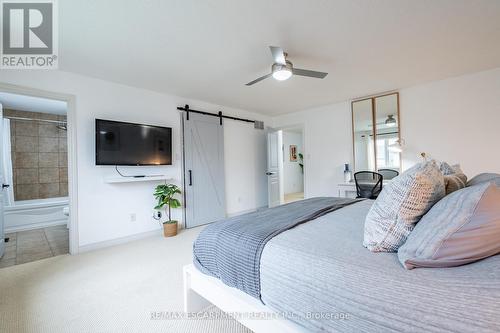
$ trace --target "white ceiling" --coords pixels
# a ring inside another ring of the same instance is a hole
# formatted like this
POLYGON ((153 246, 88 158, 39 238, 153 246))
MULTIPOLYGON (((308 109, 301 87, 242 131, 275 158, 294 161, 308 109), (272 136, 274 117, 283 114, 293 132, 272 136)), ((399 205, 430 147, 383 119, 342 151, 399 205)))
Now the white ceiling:
POLYGON ((61 115, 66 115, 67 111, 67 105, 65 101, 54 100, 36 97, 27 96, 15 94, 10 93, 0 92, 0 104, 2 104, 3 108, 16 110, 20 111, 24 111, 37 112, 61 115))
POLYGON ((500 1, 471 0, 313 0, 178 0, 174 1, 156 0, 129 1, 117 0, 60 0, 60 69, 139 87, 273 115, 286 113, 422 83, 500 66, 500 1), (296 77, 284 82, 269 79, 248 88, 244 84, 270 71, 271 59, 268 45, 282 46, 296 67, 329 72, 324 80, 296 77))

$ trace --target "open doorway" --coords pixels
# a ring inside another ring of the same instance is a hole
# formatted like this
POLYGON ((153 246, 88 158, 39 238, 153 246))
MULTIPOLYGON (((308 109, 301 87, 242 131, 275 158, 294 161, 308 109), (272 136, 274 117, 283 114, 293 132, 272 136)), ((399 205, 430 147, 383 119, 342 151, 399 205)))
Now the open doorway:
POLYGON ((302 128, 299 127, 295 128, 289 128, 281 130, 283 158, 282 169, 281 176, 282 174, 283 194, 283 203, 287 203, 304 199, 304 164, 303 133, 302 128))
POLYGON ((304 191, 305 184, 304 177, 304 172, 306 167, 304 163, 304 132, 303 127, 298 126, 279 129, 269 129, 267 143, 267 149, 268 153, 267 162, 268 196, 268 206, 272 207, 283 204, 301 200, 305 198, 304 191))
POLYGON ((3 184, 0 196, 0 236, 2 241, 0 247, 0 267, 6 267, 69 253, 69 225, 68 156, 67 122, 68 104, 64 101, 0 91, 0 154, 1 158, 0 175, 3 184))

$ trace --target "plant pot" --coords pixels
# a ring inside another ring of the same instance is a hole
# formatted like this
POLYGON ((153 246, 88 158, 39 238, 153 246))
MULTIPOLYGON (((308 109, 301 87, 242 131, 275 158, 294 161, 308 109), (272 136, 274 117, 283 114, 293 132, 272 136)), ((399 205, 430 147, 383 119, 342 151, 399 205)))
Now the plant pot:
POLYGON ((177 231, 178 225, 177 221, 173 221, 170 223, 163 223, 164 238, 165 237, 170 237, 175 236, 177 235, 177 231))

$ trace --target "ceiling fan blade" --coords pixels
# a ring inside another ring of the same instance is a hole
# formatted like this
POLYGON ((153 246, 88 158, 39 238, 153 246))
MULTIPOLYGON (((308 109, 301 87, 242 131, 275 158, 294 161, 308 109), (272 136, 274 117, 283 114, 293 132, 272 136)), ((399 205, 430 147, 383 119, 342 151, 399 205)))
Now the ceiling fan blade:
POLYGON ((293 74, 296 75, 310 77, 316 78, 320 78, 322 79, 328 75, 328 73, 315 71, 302 69, 294 68, 293 69, 293 74))
POLYGON ((280 47, 271 46, 268 48, 270 48, 274 62, 279 64, 286 65, 286 62, 284 52, 282 48, 280 47))
POLYGON ((265 75, 254 80, 246 84, 246 86, 250 86, 263 80, 271 76, 273 74, 271 73, 266 75, 265 75))

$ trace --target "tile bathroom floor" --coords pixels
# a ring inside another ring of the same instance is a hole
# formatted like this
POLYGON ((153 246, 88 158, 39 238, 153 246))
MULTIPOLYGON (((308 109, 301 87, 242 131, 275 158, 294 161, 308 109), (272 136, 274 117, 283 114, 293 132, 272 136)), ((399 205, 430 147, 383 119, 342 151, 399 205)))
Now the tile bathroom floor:
POLYGON ((11 233, 4 235, 10 239, 5 245, 5 251, 4 255, 0 260, 0 268, 6 267, 38 260, 69 253, 69 233, 66 225, 60 225, 56 226, 11 233))

